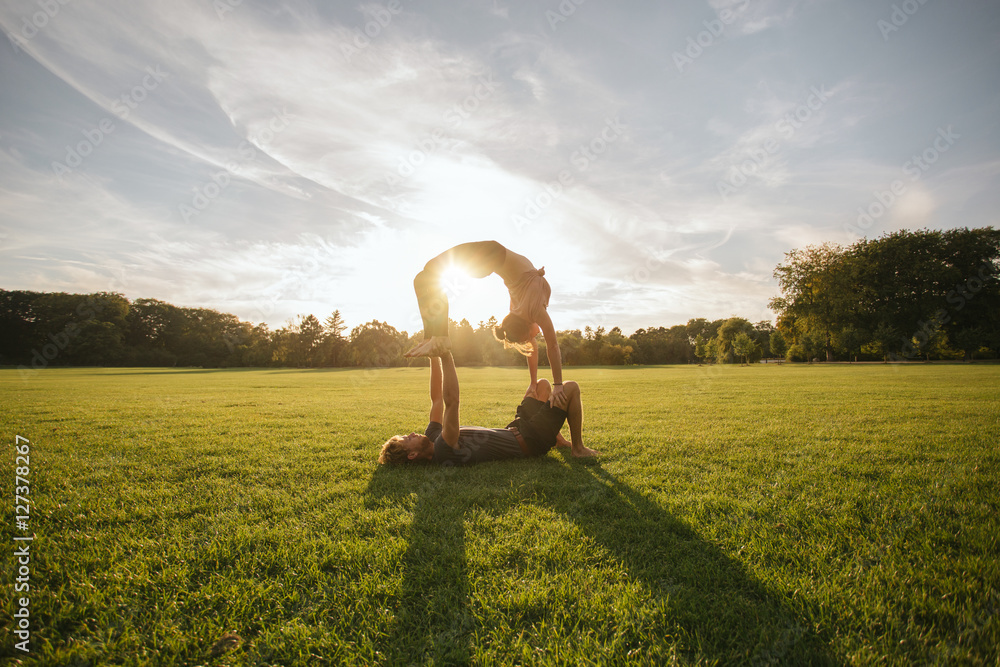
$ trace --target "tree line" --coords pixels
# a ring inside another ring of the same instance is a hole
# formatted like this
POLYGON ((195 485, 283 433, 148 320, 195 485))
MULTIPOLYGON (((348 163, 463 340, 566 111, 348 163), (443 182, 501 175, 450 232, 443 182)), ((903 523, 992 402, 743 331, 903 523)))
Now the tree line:
MULTIPOLYGON (((794 361, 996 357, 1000 352, 1000 233, 988 228, 968 230, 897 232, 875 240, 862 240, 847 248, 831 244, 792 250, 774 271, 782 293, 769 303, 778 315, 776 324, 737 317, 710 321, 701 317, 676 326, 643 328, 626 337, 619 327, 559 331, 558 337, 564 365, 678 364, 683 363, 752 363, 769 356, 794 361)), ((179 307, 156 299, 129 299, 118 293, 71 294, 0 290, 0 363, 31 373, 50 366, 344 367, 380 367, 423 365, 423 360, 407 360, 402 354, 420 339, 377 319, 349 330, 336 309, 322 321, 311 313, 274 330, 212 309, 179 307)), ((505 350, 493 337, 494 318, 474 326, 466 320, 451 323, 452 349, 458 365, 524 365, 524 360, 514 350, 505 350)), ((541 364, 548 363, 541 337, 541 364)))
POLYGON ((783 354, 792 360, 919 359, 970 359, 997 356, 1000 347, 1000 231, 987 227, 976 229, 898 231, 873 240, 863 239, 849 246, 826 244, 793 250, 774 271, 782 294, 768 304, 776 313, 783 354))
MULTIPOLYGON (((322 321, 313 314, 302 316, 278 329, 242 321, 234 315, 204 308, 184 308, 154 299, 130 300, 118 293, 74 294, 0 290, 0 364, 36 371, 51 366, 321 367, 382 367, 422 365, 424 361, 404 358, 403 353, 418 342, 421 333, 410 335, 382 321, 374 320, 349 330, 337 309, 322 321)), ((767 321, 752 325, 739 317, 726 320, 693 319, 686 325, 640 329, 627 337, 619 327, 559 331, 558 336, 564 365, 693 364, 706 356, 696 354, 696 340, 709 339, 722 350, 730 350, 734 322, 753 334, 758 350, 766 349, 772 326, 767 321)), ((458 365, 524 365, 524 359, 515 350, 505 350, 492 334, 495 318, 474 326, 466 319, 450 324, 453 354, 458 365)), ((540 364, 548 365, 544 341, 540 338, 540 364)), ((732 360, 731 353, 721 359, 732 360)))

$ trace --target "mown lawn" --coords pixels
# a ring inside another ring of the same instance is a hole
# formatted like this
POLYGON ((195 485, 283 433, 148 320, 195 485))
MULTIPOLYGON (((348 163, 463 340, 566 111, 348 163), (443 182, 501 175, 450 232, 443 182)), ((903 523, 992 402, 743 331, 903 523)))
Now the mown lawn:
MULTIPOLYGON (((391 434, 424 429, 428 410, 426 369, 344 370, 226 370, 50 369, 24 381, 16 370, 0 371, 0 429, 6 450, 3 482, 4 562, 15 563, 15 436, 31 440, 30 655, 14 650, 14 567, 5 567, 1 654, 31 664, 315 665, 336 664, 998 664, 1000 590, 998 435, 1000 431, 1000 365, 868 365, 566 369, 583 387, 586 443, 605 453, 597 461, 577 461, 553 451, 544 460, 494 463, 466 469, 383 469, 374 462, 381 443, 391 434)), ((463 423, 503 427, 527 384, 524 369, 461 369, 463 423)))

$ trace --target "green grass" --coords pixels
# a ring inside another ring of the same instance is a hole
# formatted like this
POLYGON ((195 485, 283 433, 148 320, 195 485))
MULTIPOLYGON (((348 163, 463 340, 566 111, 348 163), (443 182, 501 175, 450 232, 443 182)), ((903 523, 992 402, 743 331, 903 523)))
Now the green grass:
MULTIPOLYGON (((5 443, 2 520, 14 535, 14 435, 31 439, 32 531, 30 656, 12 649, 12 568, 5 567, 0 654, 31 664, 323 665, 328 664, 998 664, 1000 588, 998 437, 1000 433, 1000 365, 788 366, 567 369, 584 389, 586 443, 605 453, 598 461, 577 461, 553 451, 544 460, 494 463, 463 469, 381 469, 374 460, 386 436, 424 428, 428 410, 426 369, 363 371, 50 369, 24 382, 16 370, 0 371, 0 432, 5 443), (232 651, 212 654, 212 646, 229 631, 243 640, 232 651)), ((463 423, 504 426, 527 383, 524 369, 461 369, 463 423)), ((13 562, 14 543, 7 537, 4 560, 13 562)))

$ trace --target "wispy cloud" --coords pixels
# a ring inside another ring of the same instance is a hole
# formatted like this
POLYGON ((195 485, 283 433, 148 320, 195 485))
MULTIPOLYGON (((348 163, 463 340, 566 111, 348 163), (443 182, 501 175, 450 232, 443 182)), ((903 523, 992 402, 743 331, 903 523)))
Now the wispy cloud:
MULTIPOLYGON (((969 7, 948 12, 929 6, 888 45, 873 27, 878 12, 862 3, 712 0, 704 7, 631 9, 586 3, 553 26, 545 12, 561 12, 557 1, 528 6, 485 0, 459 7, 438 3, 332 5, 301 0, 278 3, 140 3, 75 0, 32 23, 41 6, 31 0, 13 0, 0 9, 0 23, 15 47, 0 54, 0 73, 19 93, 0 100, 0 275, 5 288, 79 290, 111 289, 191 305, 206 305, 277 325, 299 313, 343 310, 352 325, 376 316, 410 329, 419 325, 409 283, 427 258, 459 242, 493 237, 546 266, 555 291, 551 308, 558 327, 582 326, 604 315, 625 328, 736 314, 763 319, 775 286, 769 271, 790 248, 824 240, 845 241, 852 214, 895 180, 912 151, 921 151, 939 126, 953 123, 964 137, 871 229, 989 223, 998 203, 998 99, 981 94, 997 62, 995 13, 969 7), (704 42, 692 65, 679 74, 670 57, 688 39, 704 42), (928 103, 927 88, 948 88, 948 97, 928 103), (960 54, 944 47, 950 42, 968 45, 960 54), (956 70, 971 73, 963 84, 954 83, 956 70)), ((502 314, 501 302, 476 313, 502 314)))

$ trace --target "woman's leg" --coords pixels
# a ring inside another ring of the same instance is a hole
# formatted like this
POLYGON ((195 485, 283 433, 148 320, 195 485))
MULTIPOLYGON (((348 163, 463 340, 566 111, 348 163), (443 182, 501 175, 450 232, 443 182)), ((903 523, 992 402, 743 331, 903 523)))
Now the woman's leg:
POLYGON ((440 280, 440 274, 453 264, 460 267, 471 276, 477 278, 485 277, 500 268, 503 264, 507 251, 502 245, 494 241, 485 241, 460 244, 442 253, 428 262, 420 273, 414 278, 414 287, 424 325, 424 339, 448 335, 448 301, 440 280))
POLYGON ((414 287, 424 327, 424 340, 437 336, 448 336, 448 321, 449 307, 447 296, 441 287, 439 275, 423 269, 414 280, 414 287))
POLYGON ((439 275, 425 269, 418 274, 414 280, 414 286, 424 329, 424 341, 404 354, 408 357, 431 356, 438 354, 450 348, 450 341, 448 337, 448 303, 447 296, 441 288, 439 275))
POLYGON ((492 273, 497 272, 503 267, 508 252, 506 248, 496 241, 481 241, 461 244, 450 249, 429 262, 425 269, 431 268, 441 270, 449 264, 457 265, 471 277, 476 278, 484 278, 492 273))
POLYGON ((441 286, 441 273, 453 264, 459 266, 473 277, 482 278, 497 270, 503 265, 507 252, 502 245, 494 241, 463 243, 448 250, 429 261, 413 281, 424 329, 424 342, 407 352, 404 356, 411 357, 438 354, 450 348, 448 329, 449 306, 447 296, 441 286))

